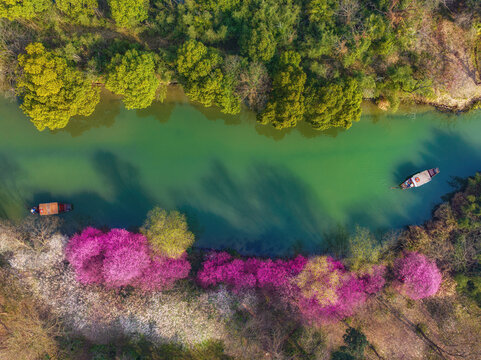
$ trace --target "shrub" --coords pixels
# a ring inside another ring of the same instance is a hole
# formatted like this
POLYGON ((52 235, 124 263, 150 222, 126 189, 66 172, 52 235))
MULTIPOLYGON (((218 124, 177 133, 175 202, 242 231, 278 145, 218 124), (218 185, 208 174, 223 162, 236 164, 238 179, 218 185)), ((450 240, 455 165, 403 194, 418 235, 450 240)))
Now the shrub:
POLYGON ((173 258, 179 258, 194 242, 194 237, 193 233, 189 231, 185 216, 177 211, 168 212, 157 207, 148 213, 147 218, 141 229, 141 231, 147 238, 153 251, 158 255, 173 258))
POLYGON ((418 253, 413 252, 405 254, 405 256, 396 260, 394 264, 394 272, 397 282, 397 288, 405 295, 414 300, 421 299, 435 294, 438 290, 442 280, 441 274, 435 263, 431 261, 425 256, 418 253))
POLYGON ((74 236, 66 248, 66 257, 73 267, 79 281, 85 284, 102 284, 111 288, 116 288, 131 285, 147 291, 152 290, 163 290, 171 287, 176 280, 187 277, 191 266, 184 255, 177 259, 172 259, 157 257, 151 259, 147 240, 143 235, 131 233, 122 229, 113 229, 107 233, 103 233, 99 230, 92 228, 86 228, 82 233, 74 236))

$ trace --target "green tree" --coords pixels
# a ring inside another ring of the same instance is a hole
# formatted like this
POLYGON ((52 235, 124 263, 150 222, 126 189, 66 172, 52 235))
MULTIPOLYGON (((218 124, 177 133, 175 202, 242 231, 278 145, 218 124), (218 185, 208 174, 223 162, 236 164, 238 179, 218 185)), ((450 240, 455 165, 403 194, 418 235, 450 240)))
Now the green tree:
POLYGON ((412 67, 408 65, 397 64, 389 67, 387 70, 386 78, 384 82, 380 84, 380 91, 390 102, 392 111, 396 111, 402 98, 407 96, 416 94, 427 97, 431 96, 433 93, 431 80, 423 78, 419 78, 415 74, 412 67))
POLYGON ((331 359, 334 360, 364 360, 364 355, 365 349, 369 344, 365 336, 360 330, 350 327, 346 331, 346 332, 343 336, 344 341, 346 345, 345 346, 341 346, 339 350, 333 353, 331 359))
POLYGON ((147 238, 153 250, 157 255, 178 258, 194 243, 194 237, 193 233, 189 231, 185 216, 177 211, 168 212, 157 207, 148 213, 147 218, 140 230, 147 238))
POLYGON ((21 70, 17 80, 17 94, 22 98, 21 108, 31 119, 37 129, 41 131, 47 128, 52 130, 65 127, 72 116, 79 115, 87 116, 92 113, 100 99, 99 89, 92 87, 92 82, 79 71, 68 66, 66 60, 46 50, 41 43, 33 43, 26 46, 26 54, 19 55, 18 59, 21 70))
POLYGON ((361 113, 361 109, 362 95, 356 80, 350 79, 343 83, 334 83, 324 86, 320 86, 317 84, 312 84, 307 91, 306 102, 306 118, 315 130, 325 130, 332 127, 341 127, 347 129, 351 127, 353 122, 359 121, 361 113))
POLYGON ((96 7, 98 9, 98 4, 97 0, 56 0, 55 3, 58 8, 68 16, 75 21, 80 23, 85 24, 89 22, 89 18, 94 15, 96 7))
POLYGON ((281 129, 296 126, 297 122, 302 121, 305 110, 304 88, 306 80, 306 74, 300 66, 300 55, 293 51, 287 51, 282 54, 276 71, 273 80, 273 89, 270 98, 264 111, 258 115, 258 121, 263 124, 270 124, 276 128, 281 129))
POLYGON ((242 24, 239 28, 240 36, 240 44, 242 52, 254 60, 262 60, 267 62, 273 58, 277 48, 287 46, 293 42, 297 35, 297 26, 299 22, 300 14, 300 8, 295 1, 289 0, 250 0, 252 1, 245 1, 244 10, 234 15, 242 18, 242 24))
POLYGON ((178 55, 176 61, 176 66, 179 73, 182 77, 184 87, 186 93, 192 100, 197 101, 205 106, 218 105, 223 113, 234 114, 240 112, 240 99, 235 89, 237 81, 231 74, 224 74, 220 67, 223 63, 223 59, 219 53, 215 50, 206 46, 200 42, 193 40, 188 40, 178 51, 178 55))
POLYGON ((19 18, 26 19, 31 19, 36 16, 40 13, 48 9, 51 5, 51 0, 0 0, 0 18, 6 18, 10 20, 19 19, 19 18))
POLYGON ((148 18, 149 0, 109 0, 109 4, 111 11, 112 17, 118 26, 129 28, 133 28, 148 18))
POLYGON ((142 109, 150 106, 156 95, 156 92, 160 84, 160 80, 156 74, 156 58, 153 53, 145 52, 140 52, 134 49, 128 51, 124 54, 118 54, 113 57, 107 69, 107 73, 106 88, 115 93, 124 96, 123 101, 127 109, 142 109))

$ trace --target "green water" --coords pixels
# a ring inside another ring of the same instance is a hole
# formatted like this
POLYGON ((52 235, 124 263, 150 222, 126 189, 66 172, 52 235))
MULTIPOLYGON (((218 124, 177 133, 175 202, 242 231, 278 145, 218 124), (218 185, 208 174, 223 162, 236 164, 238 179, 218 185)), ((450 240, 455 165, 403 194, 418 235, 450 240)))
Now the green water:
POLYGON ((42 201, 62 201, 74 203, 76 217, 88 219, 100 225, 128 227, 141 224, 147 211, 157 204, 168 209, 178 208, 187 214, 200 247, 233 248, 245 253, 268 254, 286 254, 294 249, 317 251, 327 247, 327 241, 339 226, 352 229, 356 225, 366 226, 374 230, 384 230, 422 222, 429 218, 433 206, 441 201, 441 196, 453 189, 449 185, 455 176, 468 176, 481 169, 481 112, 454 117, 417 108, 415 112, 405 109, 394 115, 381 114, 367 108, 360 122, 347 131, 320 135, 304 127, 283 134, 255 124, 253 115, 247 112, 235 117, 225 116, 215 111, 191 105, 174 92, 166 102, 142 111, 126 111, 118 100, 105 98, 92 117, 74 119, 65 131, 39 133, 12 101, 0 100, 0 216, 14 218, 26 215, 26 207, 42 201), (430 184, 418 189, 403 191, 389 189, 411 173, 437 166, 442 171, 430 184))

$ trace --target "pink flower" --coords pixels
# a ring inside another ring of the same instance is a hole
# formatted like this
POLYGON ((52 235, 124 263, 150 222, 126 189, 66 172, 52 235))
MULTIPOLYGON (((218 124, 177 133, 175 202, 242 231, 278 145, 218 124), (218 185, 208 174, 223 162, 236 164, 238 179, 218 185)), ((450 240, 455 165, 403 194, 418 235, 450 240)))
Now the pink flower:
POLYGON ((435 294, 439 289, 442 279, 442 275, 434 262, 430 261, 427 257, 422 254, 411 252, 396 260, 394 266, 394 273, 397 280, 397 284, 395 284, 399 291, 412 299, 421 299, 435 294))
POLYGON ((78 281, 87 284, 101 284, 111 288, 116 288, 129 285, 136 286, 144 290, 161 290, 172 287, 176 280, 187 277, 190 270, 190 266, 185 255, 179 259, 151 259, 147 240, 143 235, 132 233, 122 229, 113 229, 105 234, 95 228, 86 228, 83 232, 72 237, 66 249, 66 259, 70 262, 76 273, 78 281))

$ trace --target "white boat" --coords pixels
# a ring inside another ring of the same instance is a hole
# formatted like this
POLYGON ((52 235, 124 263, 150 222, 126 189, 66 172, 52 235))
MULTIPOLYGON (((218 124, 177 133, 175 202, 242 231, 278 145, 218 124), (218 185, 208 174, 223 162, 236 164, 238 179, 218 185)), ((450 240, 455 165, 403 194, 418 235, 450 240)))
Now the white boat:
POLYGON ((400 184, 400 188, 403 189, 407 189, 415 187, 419 187, 431 181, 433 177, 439 173, 439 168, 432 168, 415 174, 408 178, 402 183, 400 184))

